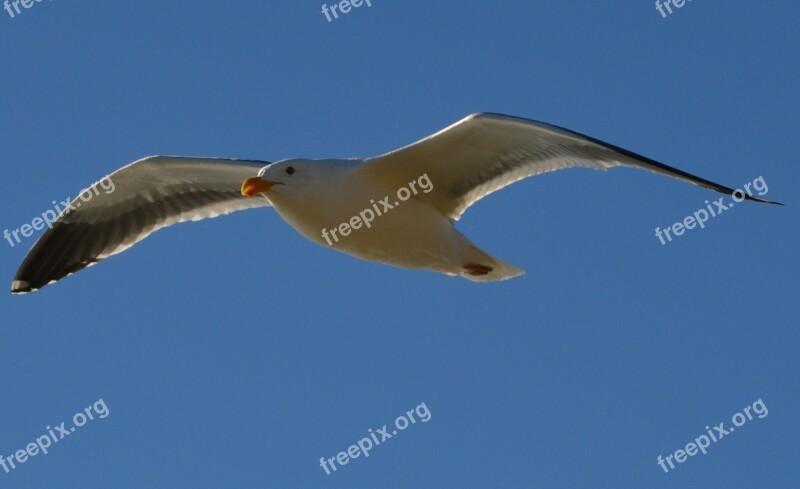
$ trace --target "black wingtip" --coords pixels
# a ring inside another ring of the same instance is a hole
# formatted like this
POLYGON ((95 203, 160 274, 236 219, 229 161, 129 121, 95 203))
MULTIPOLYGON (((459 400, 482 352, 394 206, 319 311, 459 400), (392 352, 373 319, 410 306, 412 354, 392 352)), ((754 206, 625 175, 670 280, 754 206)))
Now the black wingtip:
POLYGON ((12 282, 11 289, 11 295, 22 295, 35 290, 30 284, 29 282, 22 280, 16 279, 12 282))
POLYGON ((785 204, 778 202, 751 196, 752 195, 746 195, 744 196, 745 200, 750 200, 756 202, 782 206, 785 206, 785 204))

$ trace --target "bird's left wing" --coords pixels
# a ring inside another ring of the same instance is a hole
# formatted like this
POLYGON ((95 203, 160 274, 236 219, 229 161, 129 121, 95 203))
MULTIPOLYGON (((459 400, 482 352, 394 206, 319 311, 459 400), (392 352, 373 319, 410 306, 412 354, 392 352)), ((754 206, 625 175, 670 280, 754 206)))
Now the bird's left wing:
MULTIPOLYGON (((481 113, 471 115, 436 133, 410 145, 380 156, 366 160, 360 171, 362 175, 391 188, 399 188, 426 173, 434 189, 429 193, 419 193, 414 197, 427 202, 450 218, 456 221, 470 205, 495 191, 526 177, 570 167, 580 167, 603 170, 618 166, 634 167, 662 174, 727 194, 733 193, 731 189, 618 147, 566 129, 536 121, 498 114, 481 113)), ((745 199, 773 203, 747 194, 745 199)))
POLYGON ((155 156, 139 160, 116 171, 90 187, 72 201, 34 245, 25 258, 16 275, 11 288, 12 293, 23 293, 35 290, 125 250, 157 230, 180 222, 201 220, 240 210, 270 205, 266 199, 243 198, 240 187, 245 179, 256 176, 261 168, 270 163, 261 161, 155 156))

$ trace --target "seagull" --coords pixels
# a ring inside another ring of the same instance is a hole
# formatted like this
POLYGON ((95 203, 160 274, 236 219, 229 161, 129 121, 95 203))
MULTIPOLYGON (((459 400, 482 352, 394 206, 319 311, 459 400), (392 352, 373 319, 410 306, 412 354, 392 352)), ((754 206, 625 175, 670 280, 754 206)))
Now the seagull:
MULTIPOLYGON (((145 157, 107 175, 113 183, 113 192, 90 195, 91 199, 74 199, 32 246, 12 282, 11 293, 20 294, 34 291, 127 249, 159 229, 182 222, 206 219, 245 209, 271 206, 287 223, 310 241, 359 258, 410 269, 423 269, 483 282, 505 280, 525 272, 480 250, 454 227, 469 206, 490 194, 524 178, 566 168, 579 167, 601 170, 619 166, 643 169, 731 195, 734 190, 591 137, 555 125, 499 114, 475 113, 422 140, 377 157, 321 160, 287 159, 272 163, 264 161, 164 156, 145 157)), ((742 194, 746 200, 783 205, 757 197, 742 194)))

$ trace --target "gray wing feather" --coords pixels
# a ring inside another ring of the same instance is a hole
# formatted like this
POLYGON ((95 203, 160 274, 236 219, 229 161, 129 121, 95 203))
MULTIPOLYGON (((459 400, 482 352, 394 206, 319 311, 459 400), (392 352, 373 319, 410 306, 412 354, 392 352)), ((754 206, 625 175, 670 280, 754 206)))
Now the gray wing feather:
POLYGON ((40 288, 125 250, 157 230, 181 222, 210 218, 240 210, 270 205, 266 199, 242 197, 240 190, 242 182, 247 178, 255 176, 261 168, 270 163, 261 161, 156 156, 139 160, 118 170, 88 189, 95 189, 91 199, 81 200, 77 198, 58 217, 51 227, 36 242, 23 261, 12 284, 12 293, 26 293, 40 288), (110 182, 100 191, 97 186, 102 182, 110 182), (108 193, 106 187, 114 189, 108 193))
MULTIPOLYGON (((510 184, 527 177, 566 168, 579 167, 603 170, 618 166, 624 166, 643 169, 665 175, 727 194, 733 193, 732 189, 658 162, 624 149, 567 129, 540 122, 498 114, 481 113, 471 115, 432 135, 410 145, 380 156, 367 160, 361 171, 364 176, 396 189, 426 173, 434 188, 432 192, 414 196, 431 204, 452 219, 457 220, 469 206, 486 196, 510 184)), ((749 200, 774 203, 754 196, 745 196, 749 200)))

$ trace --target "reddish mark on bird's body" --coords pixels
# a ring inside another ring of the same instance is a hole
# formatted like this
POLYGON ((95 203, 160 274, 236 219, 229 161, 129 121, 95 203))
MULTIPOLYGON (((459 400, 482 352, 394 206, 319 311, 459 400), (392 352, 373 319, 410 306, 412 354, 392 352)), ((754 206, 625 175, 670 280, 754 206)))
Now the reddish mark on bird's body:
POLYGON ((468 274, 474 276, 478 276, 485 275, 493 271, 492 267, 486 265, 476 264, 467 264, 463 266, 463 267, 468 274))

